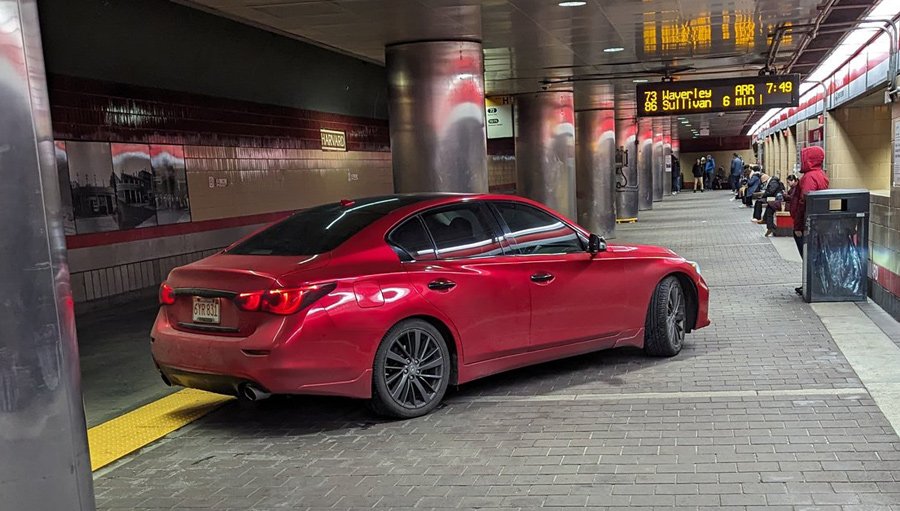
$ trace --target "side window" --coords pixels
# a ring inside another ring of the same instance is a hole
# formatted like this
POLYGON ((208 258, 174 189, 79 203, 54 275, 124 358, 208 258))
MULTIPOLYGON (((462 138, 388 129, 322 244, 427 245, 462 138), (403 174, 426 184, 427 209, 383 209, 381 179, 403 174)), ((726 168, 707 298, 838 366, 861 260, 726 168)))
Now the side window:
POLYGON ((435 253, 433 244, 419 217, 413 217, 394 229, 388 236, 388 241, 403 261, 422 260, 431 260, 435 259, 435 253))
POLYGON ((494 219, 486 213, 486 209, 476 203, 468 203, 423 213, 422 218, 435 243, 438 259, 445 259, 499 255, 503 253, 497 226, 494 219))
POLYGON ((509 237, 513 243, 512 252, 517 255, 570 253, 583 252, 585 248, 578 234, 570 227, 558 219, 540 210, 530 206, 513 202, 498 202, 493 204, 497 209, 501 217, 510 229, 509 237))

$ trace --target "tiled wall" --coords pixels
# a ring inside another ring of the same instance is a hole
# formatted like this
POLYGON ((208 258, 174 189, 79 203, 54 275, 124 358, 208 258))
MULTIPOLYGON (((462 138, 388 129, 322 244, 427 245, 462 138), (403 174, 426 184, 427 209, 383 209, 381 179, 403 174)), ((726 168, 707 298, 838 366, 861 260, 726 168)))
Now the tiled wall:
POLYGON ((730 176, 730 168, 734 153, 736 152, 743 158, 744 162, 749 164, 755 162, 752 150, 745 148, 731 150, 706 152, 693 152, 683 153, 679 155, 679 159, 684 183, 693 183, 694 178, 692 172, 693 166, 697 158, 703 157, 711 153, 716 163, 716 168, 723 167, 726 176, 730 176))
MULTIPOLYGON (((900 321, 900 187, 895 186, 887 190, 873 192, 871 197, 870 220, 870 297, 896 319, 900 321)), ((900 121, 900 104, 890 106, 891 118, 887 128, 888 148, 892 147, 891 140, 893 133, 893 124, 900 121)))
POLYGON ((515 142, 513 138, 507 138, 503 139, 489 139, 487 142, 489 184, 491 192, 500 193, 515 193, 516 185, 515 142))
POLYGON ((826 168, 829 176, 831 188, 867 188, 871 190, 886 190, 890 185, 891 151, 890 139, 891 135, 891 107, 882 105, 840 108, 828 113, 826 123, 826 168))
POLYGON ((299 209, 346 198, 393 193, 393 185, 390 152, 333 152, 314 149, 298 149, 185 146, 185 162, 191 199, 191 211, 193 220, 205 220, 299 209))
POLYGON ((393 192, 387 121, 331 114, 141 87, 53 75, 49 77, 49 86, 55 138, 59 140, 149 144, 170 144, 183 147, 192 223, 69 237, 73 295, 79 304, 121 296, 157 286, 172 267, 201 258, 239 238, 254 227, 241 219, 254 218, 261 214, 294 210, 342 198, 393 192), (346 132, 348 152, 321 151, 319 128, 346 132), (210 224, 210 230, 190 230, 190 226, 210 224), (233 221, 210 223, 219 218, 233 221))

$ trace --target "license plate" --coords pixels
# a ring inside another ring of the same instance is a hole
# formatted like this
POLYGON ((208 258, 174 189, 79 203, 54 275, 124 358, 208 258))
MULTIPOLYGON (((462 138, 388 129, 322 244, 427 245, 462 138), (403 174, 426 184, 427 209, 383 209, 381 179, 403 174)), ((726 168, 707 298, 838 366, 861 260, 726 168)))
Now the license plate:
POLYGON ((219 299, 213 298, 193 297, 193 312, 192 314, 194 323, 211 324, 220 324, 220 304, 219 299))

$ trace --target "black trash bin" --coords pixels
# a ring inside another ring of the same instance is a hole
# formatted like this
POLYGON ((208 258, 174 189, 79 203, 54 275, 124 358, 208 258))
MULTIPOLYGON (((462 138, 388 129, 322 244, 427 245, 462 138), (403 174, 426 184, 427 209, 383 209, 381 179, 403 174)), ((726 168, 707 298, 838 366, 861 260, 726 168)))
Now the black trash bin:
POLYGON ((833 189, 813 192, 806 195, 806 223, 803 264, 803 298, 807 302, 866 301, 868 282, 868 234, 870 199, 868 190, 858 189, 833 189))

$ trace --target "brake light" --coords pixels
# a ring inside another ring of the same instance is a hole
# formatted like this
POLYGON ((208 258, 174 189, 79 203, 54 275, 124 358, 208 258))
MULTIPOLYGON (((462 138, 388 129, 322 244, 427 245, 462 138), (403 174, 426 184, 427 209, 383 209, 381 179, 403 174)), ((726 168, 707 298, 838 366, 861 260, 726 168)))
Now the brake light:
POLYGON ((234 302, 238 308, 247 311, 255 311, 259 310, 263 293, 264 292, 256 292, 252 293, 241 293, 234 298, 234 302))
POLYGON ((160 287, 159 292, 159 303, 162 305, 174 305, 176 298, 174 289, 165 282, 163 282, 160 287))
POLYGON ((333 290, 337 286, 334 284, 327 284, 323 285, 313 285, 295 288, 279 288, 263 291, 242 293, 235 296, 234 302, 238 308, 247 311, 261 311, 279 315, 288 315, 293 314, 306 307, 333 290))

